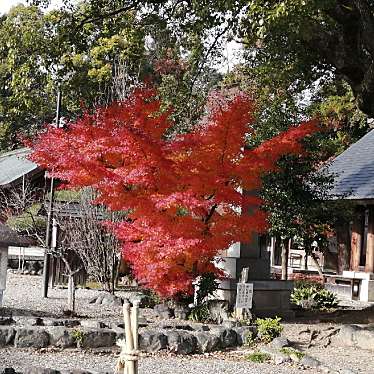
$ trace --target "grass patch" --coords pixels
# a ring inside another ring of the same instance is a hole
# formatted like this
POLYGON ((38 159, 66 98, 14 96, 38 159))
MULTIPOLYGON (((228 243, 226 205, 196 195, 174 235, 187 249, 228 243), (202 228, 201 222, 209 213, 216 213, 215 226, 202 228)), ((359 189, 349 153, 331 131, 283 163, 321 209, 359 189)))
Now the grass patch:
POLYGON ((283 354, 285 354, 289 356, 294 355, 300 360, 305 356, 305 353, 302 352, 292 348, 288 347, 285 347, 280 350, 283 354))
POLYGON ((255 352, 246 356, 246 359, 249 361, 256 363, 263 363, 271 360, 271 356, 269 354, 260 352, 255 352))

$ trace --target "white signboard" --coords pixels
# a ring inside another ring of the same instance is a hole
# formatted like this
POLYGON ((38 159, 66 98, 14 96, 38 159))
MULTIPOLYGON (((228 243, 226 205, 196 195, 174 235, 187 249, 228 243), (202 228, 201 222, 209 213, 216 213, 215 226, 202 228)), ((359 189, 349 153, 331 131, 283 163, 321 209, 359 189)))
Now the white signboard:
POLYGON ((253 290, 253 284, 251 283, 238 283, 237 286, 236 307, 237 308, 250 309, 252 308, 253 290))

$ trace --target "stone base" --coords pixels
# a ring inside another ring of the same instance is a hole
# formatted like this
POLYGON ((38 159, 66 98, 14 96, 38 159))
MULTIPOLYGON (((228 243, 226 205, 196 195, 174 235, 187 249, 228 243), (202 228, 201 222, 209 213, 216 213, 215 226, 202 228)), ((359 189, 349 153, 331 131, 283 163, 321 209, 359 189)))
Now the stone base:
POLYGON ((358 300, 366 302, 374 302, 374 274, 365 272, 343 271, 342 275, 338 277, 338 279, 335 284, 331 284, 327 283, 326 288, 344 298, 352 299, 352 293, 356 294, 356 290, 352 290, 351 281, 353 279, 359 281, 358 290, 358 297, 356 297, 358 300), (345 279, 347 280, 345 283, 345 279))
MULTIPOLYGON (((290 302, 290 296, 293 289, 293 281, 266 280, 262 281, 248 281, 254 285, 253 304, 253 308, 252 310, 257 317, 270 317, 279 316, 283 318, 293 318, 295 315, 290 302)), ((237 282, 232 279, 228 279, 221 282, 217 295, 223 299, 229 301, 230 305, 235 306, 237 282)))

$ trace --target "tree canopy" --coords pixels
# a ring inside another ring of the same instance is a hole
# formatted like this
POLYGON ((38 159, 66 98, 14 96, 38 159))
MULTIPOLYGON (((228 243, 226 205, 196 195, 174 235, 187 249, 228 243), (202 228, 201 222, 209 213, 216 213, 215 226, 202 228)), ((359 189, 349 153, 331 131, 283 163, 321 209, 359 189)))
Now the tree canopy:
MULTIPOLYGON (((359 108, 369 116, 374 116, 374 46, 372 36, 374 32, 374 4, 368 0, 279 0, 275 1, 261 0, 246 1, 242 0, 232 1, 182 1, 178 0, 166 1, 139 1, 135 0, 119 1, 89 0, 88 13, 83 17, 74 17, 73 23, 79 25, 95 20, 100 20, 117 16, 128 10, 141 10, 144 18, 150 23, 154 14, 162 17, 176 35, 181 36, 192 31, 201 37, 210 35, 211 42, 207 48, 208 54, 220 48, 219 40, 224 36, 228 38, 235 38, 244 43, 249 51, 248 59, 254 64, 268 70, 272 77, 291 76, 294 84, 309 84, 317 79, 330 74, 341 75, 351 87, 359 108)), ((66 0, 65 4, 73 6, 71 1, 66 0)), ((44 2, 35 0, 39 4, 44 2)))
POLYGON ((172 123, 168 112, 160 112, 161 103, 153 89, 146 88, 136 90, 127 100, 97 109, 95 113, 87 114, 64 129, 51 128, 35 142, 32 159, 74 188, 92 186, 100 193, 97 202, 104 204, 113 210, 128 211, 128 218, 122 222, 110 225, 120 240, 124 242, 123 253, 133 266, 135 274, 140 281, 163 296, 173 296, 192 293, 192 281, 199 275, 206 273, 220 274, 213 261, 220 251, 226 249, 235 242, 249 240, 251 233, 263 230, 266 225, 265 213, 259 209, 260 199, 251 195, 241 193, 242 189, 252 191, 260 187, 262 174, 276 168, 276 162, 282 154, 298 154, 302 152, 301 139, 317 130, 316 122, 306 122, 250 149, 245 147, 246 136, 253 131, 253 102, 247 95, 239 94, 227 96, 217 93, 210 98, 206 116, 193 132, 168 139, 163 136, 172 123))

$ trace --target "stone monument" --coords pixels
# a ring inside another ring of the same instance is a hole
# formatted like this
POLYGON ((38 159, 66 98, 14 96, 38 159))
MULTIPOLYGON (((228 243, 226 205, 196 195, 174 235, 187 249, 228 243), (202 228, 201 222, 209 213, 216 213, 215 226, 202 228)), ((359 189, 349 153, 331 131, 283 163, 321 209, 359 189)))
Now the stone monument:
POLYGON ((290 295, 293 289, 293 281, 288 281, 274 280, 270 278, 270 250, 264 237, 254 234, 251 241, 247 243, 236 243, 227 250, 222 252, 221 255, 223 261, 219 263, 219 267, 227 273, 227 278, 221 281, 217 294, 219 298, 226 300, 233 306, 236 304, 237 284, 242 283, 241 276, 243 269, 249 268, 248 278, 244 281, 253 284, 253 305, 252 310, 257 317, 271 317, 278 316, 286 318, 294 316, 294 312, 291 307, 290 300, 290 295))

